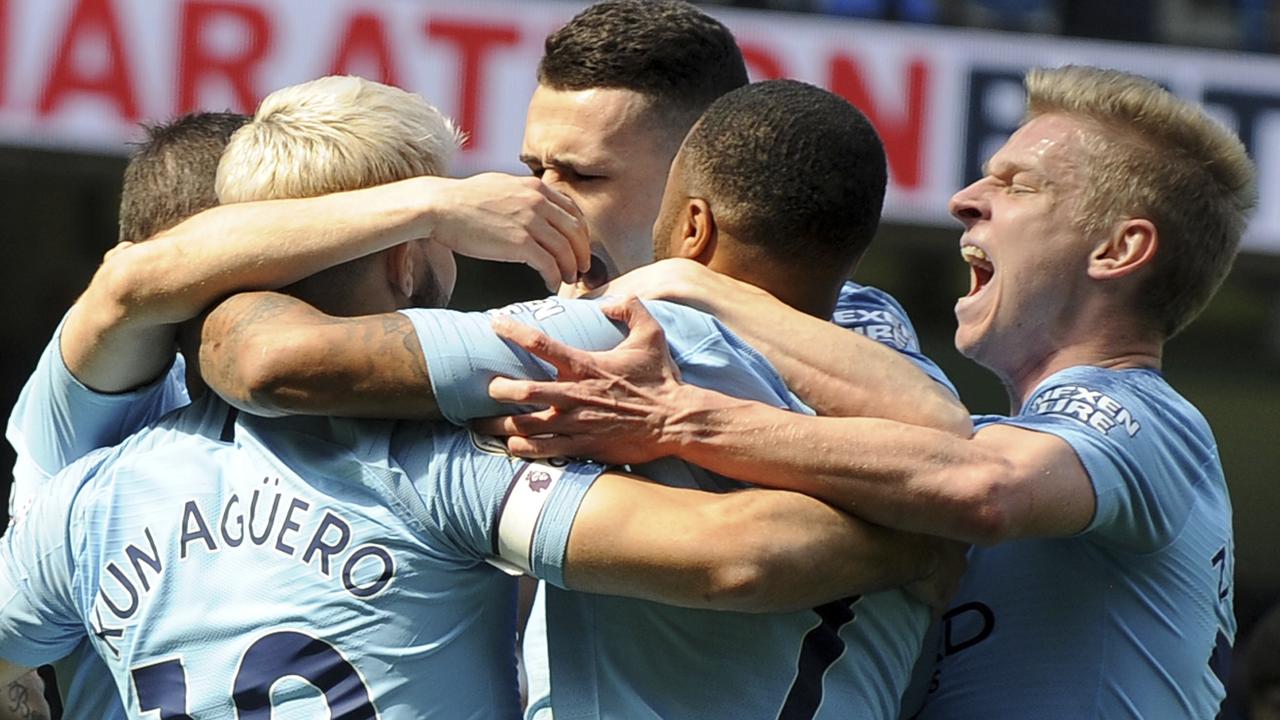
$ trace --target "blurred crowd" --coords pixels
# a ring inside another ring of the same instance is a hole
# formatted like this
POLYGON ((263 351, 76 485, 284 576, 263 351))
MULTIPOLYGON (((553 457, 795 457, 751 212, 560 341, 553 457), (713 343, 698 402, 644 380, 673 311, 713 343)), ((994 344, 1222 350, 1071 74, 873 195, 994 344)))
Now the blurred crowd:
POLYGON ((985 28, 1126 41, 1163 43, 1264 52, 1280 52, 1280 4, 1273 0, 1101 0, 703 0, 710 4, 818 13, 909 22, 985 28))

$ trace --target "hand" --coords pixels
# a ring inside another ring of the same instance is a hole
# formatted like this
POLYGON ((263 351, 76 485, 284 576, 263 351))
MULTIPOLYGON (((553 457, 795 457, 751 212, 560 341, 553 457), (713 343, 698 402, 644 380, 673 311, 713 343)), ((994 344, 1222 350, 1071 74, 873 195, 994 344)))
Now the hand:
POLYGON ((711 304, 717 296, 732 290, 731 285, 737 282, 693 260, 680 258, 668 258, 633 270, 592 291, 588 297, 615 296, 619 297, 634 296, 648 300, 665 300, 675 302, 711 312, 711 304))
POLYGON ((588 270, 591 262, 587 226, 581 212, 571 199, 535 178, 493 173, 487 173, 463 179, 429 178, 431 201, 436 211, 431 239, 463 255, 480 259, 523 263, 537 270, 549 288, 555 290, 562 282, 571 283, 588 270))
POLYGON ((490 395, 500 402, 549 406, 546 410, 522 415, 474 421, 473 426, 485 434, 508 436, 508 448, 514 454, 530 457, 573 456, 589 457, 613 464, 643 463, 669 454, 674 442, 671 426, 681 411, 677 398, 681 387, 679 371, 670 357, 663 330, 636 297, 601 307, 607 317, 627 324, 630 334, 613 350, 593 353, 571 348, 527 326, 499 317, 492 322, 496 333, 556 367, 558 382, 520 381, 497 377, 489 386, 490 395))
POLYGON ((906 585, 903 589, 910 595, 930 606, 937 617, 945 609, 958 589, 960 581, 967 567, 967 555, 970 545, 950 540, 933 539, 937 547, 937 563, 933 572, 929 575, 906 585))

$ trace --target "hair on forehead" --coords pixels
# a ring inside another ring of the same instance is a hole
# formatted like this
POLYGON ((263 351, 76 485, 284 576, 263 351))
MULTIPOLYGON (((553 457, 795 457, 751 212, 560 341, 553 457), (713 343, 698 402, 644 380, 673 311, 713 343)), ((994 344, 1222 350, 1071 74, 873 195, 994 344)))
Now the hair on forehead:
POLYGON ((590 6, 545 39, 545 53, 538 67, 538 83, 556 90, 582 90, 596 88, 615 88, 633 91, 648 97, 662 112, 678 112, 684 125, 681 135, 716 98, 749 82, 744 60, 732 34, 724 25, 684 0, 606 0, 590 6))
POLYGON ((423 175, 443 175, 461 142, 461 135, 450 120, 416 94, 357 77, 330 76, 277 90, 262 100, 253 119, 231 138, 218 171, 218 195, 222 202, 305 197, 357 189, 423 175))
POLYGON ((1066 66, 1053 69, 1034 68, 1026 76, 1028 119, 1050 114, 1063 114, 1083 121, 1082 141, 1086 151, 1081 167, 1087 175, 1077 209, 1077 222, 1085 233, 1097 235, 1125 218, 1144 217, 1156 224, 1159 241, 1154 267, 1143 293, 1143 310, 1152 316, 1167 337, 1177 333, 1201 311, 1228 273, 1257 197, 1255 168, 1239 139, 1195 104, 1182 100, 1147 78, 1115 70, 1083 66, 1066 66))
POLYGON ((745 86, 718 99, 693 127, 680 151, 687 189, 706 198, 717 216, 732 226, 735 238, 764 251, 780 263, 837 263, 848 269, 862 255, 878 227, 887 181, 886 160, 882 142, 866 116, 843 98, 820 88, 793 80, 773 80, 745 86))

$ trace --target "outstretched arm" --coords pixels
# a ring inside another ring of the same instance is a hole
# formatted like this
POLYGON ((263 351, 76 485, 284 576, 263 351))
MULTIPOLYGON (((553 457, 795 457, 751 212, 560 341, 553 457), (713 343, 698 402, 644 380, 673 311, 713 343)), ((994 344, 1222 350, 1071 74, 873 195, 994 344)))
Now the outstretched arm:
POLYGON ((476 257, 528 263, 539 271, 550 285, 573 277, 590 262, 584 223, 572 201, 533 178, 489 174, 461 180, 421 177, 368 189, 313 198, 229 205, 209 210, 146 242, 126 245, 110 252, 68 317, 60 347, 69 368, 85 384, 104 393, 125 390, 155 378, 171 362, 177 324, 193 318, 214 301, 238 290, 279 288, 326 268, 418 238, 431 238, 459 252, 476 257))
POLYGON ((689 607, 748 612, 780 612, 804 609, 840 598, 915 583, 912 590, 927 603, 939 607, 947 601, 963 569, 963 550, 929 538, 893 531, 862 522, 815 499, 796 493, 753 489, 720 494, 654 484, 633 476, 607 472, 595 481, 575 516, 565 559, 565 586, 580 591, 623 595, 689 607))
POLYGON ((671 455, 737 480, 808 494, 877 524, 969 542, 989 543, 1016 537, 1072 534, 1084 529, 1093 515, 1094 499, 1091 482, 1071 447, 1055 436, 1014 427, 989 426, 970 438, 888 420, 864 418, 827 418, 798 415, 677 382, 660 330, 636 300, 605 308, 606 315, 628 323, 632 333, 615 351, 583 353, 521 327, 497 323, 499 333, 557 366, 559 377, 573 382, 548 383, 497 379, 490 385, 492 395, 503 402, 547 406, 553 409, 478 423, 483 433, 510 435, 509 446, 515 454, 586 456, 619 463, 636 463, 671 455))
POLYGON ((714 315, 772 362, 792 390, 821 415, 880 417, 930 427, 965 436, 973 433, 969 414, 949 389, 927 376, 899 351, 862 335, 794 309, 759 288, 714 271, 691 259, 668 259, 628 273, 609 284, 601 292, 620 296, 635 295, 647 299, 663 299, 689 305, 714 315))

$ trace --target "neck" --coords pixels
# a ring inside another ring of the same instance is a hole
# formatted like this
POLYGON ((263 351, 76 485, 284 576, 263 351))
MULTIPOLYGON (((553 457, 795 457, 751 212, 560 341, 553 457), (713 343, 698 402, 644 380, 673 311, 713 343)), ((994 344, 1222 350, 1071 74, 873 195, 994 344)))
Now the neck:
POLYGON ((783 266, 775 260, 756 253, 746 256, 729 257, 727 253, 718 252, 708 264, 709 268, 733 278, 761 288, 789 306, 807 314, 824 319, 830 318, 835 309, 840 289, 848 273, 833 273, 830 269, 807 267, 802 269, 783 266))
POLYGON ((1090 366, 1115 370, 1143 368, 1160 370, 1162 362, 1163 340, 1157 336, 1136 334, 1098 333, 1084 340, 1063 345, 1038 357, 1028 359, 1020 367, 997 371, 1009 395, 1012 414, 1017 414, 1036 387, 1048 377, 1067 368, 1078 366, 1090 366))

